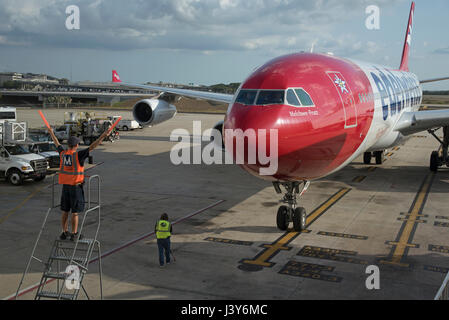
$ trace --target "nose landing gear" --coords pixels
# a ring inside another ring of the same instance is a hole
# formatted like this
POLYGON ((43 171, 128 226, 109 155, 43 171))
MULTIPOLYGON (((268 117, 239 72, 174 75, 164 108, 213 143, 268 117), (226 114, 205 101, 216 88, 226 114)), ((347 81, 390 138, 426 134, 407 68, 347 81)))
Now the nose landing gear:
POLYGON ((376 164, 378 164, 378 165, 383 163, 385 159, 385 155, 384 157, 385 151, 383 150, 379 151, 371 152, 365 152, 363 156, 363 160, 364 164, 370 164, 371 162, 372 157, 376 158, 375 159, 376 164))
POLYGON ((430 159, 430 171, 437 172, 439 167, 441 167, 444 163, 449 168, 449 158, 448 154, 449 138, 449 127, 445 126, 443 129, 443 141, 434 133, 439 129, 432 130, 428 130, 429 133, 437 139, 440 143, 440 147, 438 151, 432 151, 430 159))
POLYGON ((285 188, 286 192, 281 202, 286 204, 279 207, 276 220, 278 228, 283 231, 287 230, 290 222, 293 222, 293 230, 300 232, 306 228, 306 210, 302 207, 297 207, 297 195, 302 196, 308 188, 310 184, 310 181, 299 182, 298 180, 294 182, 273 182, 273 186, 278 194, 282 193, 281 186, 285 188), (299 188, 301 183, 305 183, 300 193, 299 188))

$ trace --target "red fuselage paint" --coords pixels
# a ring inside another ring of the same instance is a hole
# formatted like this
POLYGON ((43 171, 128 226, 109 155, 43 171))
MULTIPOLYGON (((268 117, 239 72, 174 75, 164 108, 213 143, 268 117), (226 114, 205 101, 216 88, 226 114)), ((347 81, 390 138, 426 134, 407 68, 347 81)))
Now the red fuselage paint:
MULTIPOLYGON (((261 176, 258 171, 262 165, 245 163, 241 165, 249 173, 268 180, 290 181, 311 180, 325 176, 337 170, 356 154, 360 154, 362 144, 366 139, 373 122, 375 109, 379 109, 377 115, 381 115, 382 107, 380 100, 379 91, 373 87, 373 79, 369 77, 369 71, 355 62, 323 54, 297 53, 276 58, 268 62, 249 76, 239 89, 269 90, 295 88, 301 88, 307 92, 313 101, 314 106, 293 106, 285 104, 259 105, 246 105, 235 102, 231 104, 225 119, 223 129, 243 130, 274 129, 278 129, 278 171, 270 176, 261 176)), ((381 128, 384 123, 376 125, 376 140, 388 133, 388 124, 381 128)), ((247 151, 249 141, 245 142, 245 154, 247 151)), ((271 142, 267 133, 267 145, 271 142)), ((371 70, 376 70, 377 66, 373 66, 371 70)))

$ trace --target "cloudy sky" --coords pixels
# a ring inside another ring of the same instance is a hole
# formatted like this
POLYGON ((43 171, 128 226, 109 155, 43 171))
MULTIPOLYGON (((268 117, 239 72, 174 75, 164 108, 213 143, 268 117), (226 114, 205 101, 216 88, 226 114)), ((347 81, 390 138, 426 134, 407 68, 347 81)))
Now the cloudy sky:
MULTIPOLYGON (((205 84, 240 82, 256 67, 279 55, 310 49, 313 44, 315 52, 332 52, 336 55, 395 67, 399 65, 408 14, 411 1, 405 0, 168 0, 0 0, 0 71, 10 71, 44 73, 73 80, 110 81, 111 69, 117 69, 122 79, 128 82, 162 81, 167 82, 205 84), (368 16, 364 11, 368 5, 377 5, 380 10, 380 30, 368 30, 364 24, 368 16), (66 8, 71 5, 79 6, 80 13, 80 30, 70 30, 66 29, 66 8)), ((422 79, 449 75, 449 41, 447 16, 449 12, 449 0, 417 0, 416 5, 410 68, 422 79)), ((424 89, 449 89, 449 81, 426 85, 424 89)))

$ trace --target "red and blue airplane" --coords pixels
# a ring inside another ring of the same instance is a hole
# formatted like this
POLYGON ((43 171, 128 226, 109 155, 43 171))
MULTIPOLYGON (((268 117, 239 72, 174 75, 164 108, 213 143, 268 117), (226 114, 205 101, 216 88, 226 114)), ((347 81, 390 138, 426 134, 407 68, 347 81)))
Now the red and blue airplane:
MULTIPOLYGON (((241 85, 234 95, 134 84, 122 84, 128 86, 144 88, 161 92, 157 99, 147 99, 137 102, 133 110, 134 117, 142 125, 153 125, 172 118, 176 113, 176 109, 171 103, 176 96, 184 96, 199 99, 228 103, 229 107, 225 119, 214 127, 224 133, 226 129, 256 130, 264 129, 268 132, 272 129, 278 129, 278 169, 274 174, 267 176, 259 174, 260 164, 242 163, 242 168, 255 176, 272 181, 277 193, 282 193, 281 187, 285 188, 284 205, 279 208, 277 215, 277 227, 285 231, 291 221, 296 232, 305 228, 306 211, 297 205, 297 196, 302 195, 309 185, 309 181, 324 177, 343 168, 356 158, 363 155, 364 163, 369 164, 374 157, 377 164, 382 164, 384 151, 401 143, 412 134, 427 130, 437 138, 441 145, 438 151, 431 152, 430 169, 435 172, 442 165, 449 166, 448 146, 449 142, 449 110, 419 111, 422 98, 422 83, 449 79, 449 77, 419 81, 417 76, 409 71, 408 66, 415 4, 412 2, 405 38, 401 62, 398 69, 336 57, 328 54, 298 53, 278 57, 266 63, 253 72, 241 85), (441 141, 433 132, 439 128, 443 128, 444 135, 441 141)), ((113 71, 113 82, 120 82, 117 72, 113 71)), ((257 147, 246 144, 245 149, 257 147)))

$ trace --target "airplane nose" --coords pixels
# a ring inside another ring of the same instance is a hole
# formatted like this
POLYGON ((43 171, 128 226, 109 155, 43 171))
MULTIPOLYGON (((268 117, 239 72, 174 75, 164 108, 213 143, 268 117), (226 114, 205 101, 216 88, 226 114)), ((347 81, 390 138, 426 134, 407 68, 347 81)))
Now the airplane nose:
MULTIPOLYGON (((313 120, 306 112, 300 115, 298 110, 293 110, 287 106, 242 106, 238 105, 232 107, 225 120, 223 128, 224 132, 225 148, 227 152, 232 154, 234 162, 240 165, 248 172, 261 178, 268 180, 295 181, 316 179, 326 174, 332 166, 336 165, 335 161, 346 140, 346 133, 334 135, 334 130, 318 118, 313 120), (263 172, 267 167, 271 170, 263 172), (273 168, 277 169, 272 172, 273 168), (240 132, 240 136, 236 133, 240 132)), ((349 155, 343 155, 345 159, 349 155)))
POLYGON ((276 129, 277 127, 276 123, 278 119, 278 108, 270 107, 266 107, 263 109, 259 106, 246 106, 242 107, 232 108, 231 112, 227 116, 225 122, 225 128, 235 130, 240 129, 244 131, 251 129, 255 130, 262 129, 276 129))
POLYGON ((279 146, 279 131, 280 127, 279 114, 279 107, 266 107, 262 109, 260 106, 245 106, 243 107, 232 108, 226 117, 223 128, 225 145, 225 149, 232 154, 234 162, 241 165, 250 173, 260 176, 261 172, 265 172, 265 175, 269 176, 277 173, 277 166, 279 146))

